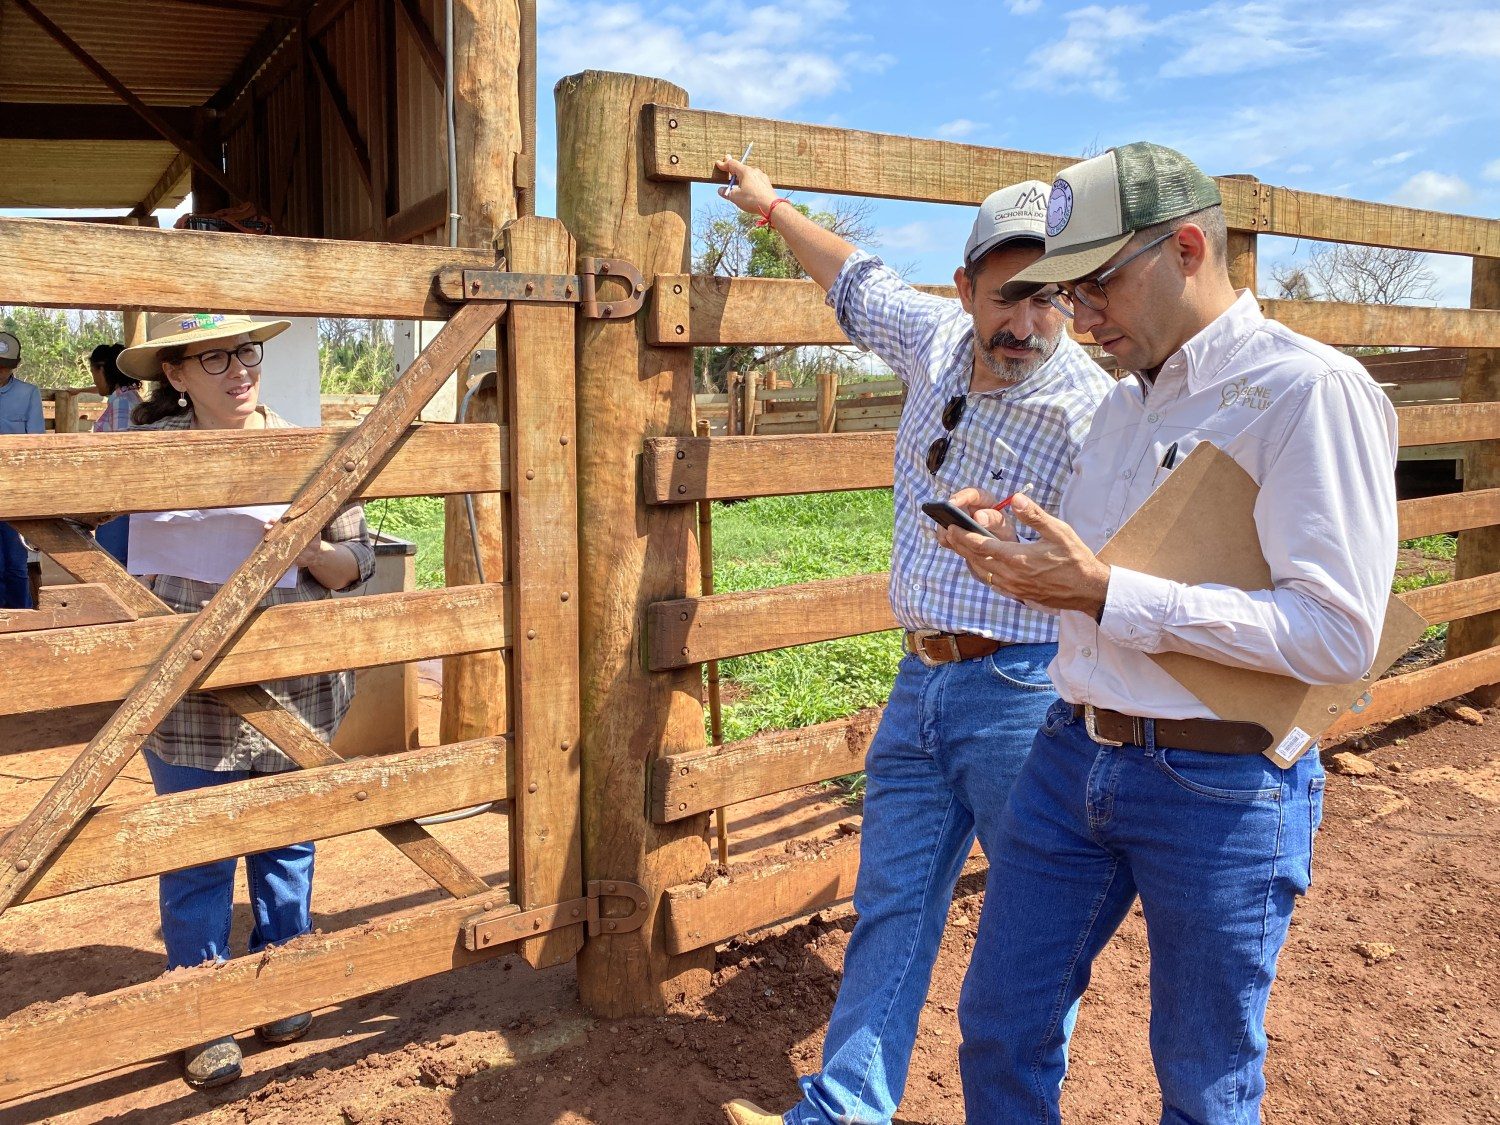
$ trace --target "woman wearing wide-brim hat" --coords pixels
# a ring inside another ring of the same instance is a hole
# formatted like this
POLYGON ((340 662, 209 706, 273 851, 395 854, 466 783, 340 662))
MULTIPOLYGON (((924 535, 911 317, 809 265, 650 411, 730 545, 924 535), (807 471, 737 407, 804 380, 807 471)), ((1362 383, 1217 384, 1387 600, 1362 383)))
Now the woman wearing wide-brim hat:
MULTIPOLYGON (((290 424, 259 403, 263 343, 289 327, 287 320, 257 321, 245 316, 199 313, 151 315, 147 342, 124 350, 116 360, 122 371, 145 382, 153 392, 134 411, 135 428, 240 430, 285 427, 290 424)), ((209 693, 189 693, 144 743, 144 755, 158 795, 295 769, 295 763, 209 693)), ((169 968, 228 959, 237 860, 232 858, 160 876, 161 921, 169 968)), ((247 949, 251 954, 309 932, 314 847, 304 842, 245 857, 254 923, 247 949)), ((359 505, 346 506, 313 544, 298 556, 295 587, 271 589, 261 606, 322 599, 368 580, 374 569, 373 545, 359 505)), ((261 685, 325 739, 332 739, 354 693, 352 672, 271 681, 261 685)), ((239 1077, 242 1052, 233 1037, 227 1037, 183 1051, 184 1076, 194 1087, 218 1086, 239 1077)), ((167 573, 146 578, 156 595, 179 612, 197 612, 213 597, 221 584, 167 573)), ((305 1034, 311 1018, 306 1012, 257 1028, 258 1035, 268 1042, 286 1042, 305 1034)))

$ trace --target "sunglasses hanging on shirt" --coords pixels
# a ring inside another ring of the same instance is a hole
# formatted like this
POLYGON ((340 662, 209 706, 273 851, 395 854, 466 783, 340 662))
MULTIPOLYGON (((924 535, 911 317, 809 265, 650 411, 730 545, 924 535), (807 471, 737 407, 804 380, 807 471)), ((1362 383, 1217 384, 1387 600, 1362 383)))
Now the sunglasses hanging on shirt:
POLYGON ((950 398, 944 406, 941 417, 942 424, 945 432, 930 445, 926 455, 925 463, 929 473, 935 476, 944 464, 951 446, 954 431, 964 416, 968 399, 967 393, 959 393, 950 398))

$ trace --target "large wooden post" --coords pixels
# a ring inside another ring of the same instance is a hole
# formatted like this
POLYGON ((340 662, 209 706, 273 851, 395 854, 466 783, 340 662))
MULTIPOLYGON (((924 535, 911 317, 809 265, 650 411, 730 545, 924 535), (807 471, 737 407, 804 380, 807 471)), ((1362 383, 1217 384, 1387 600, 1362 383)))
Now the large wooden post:
MULTIPOLYGON (((1500 571, 1500 528, 1490 527, 1460 532, 1455 568, 1455 579, 1471 578, 1500 571)), ((1489 348, 1470 348, 1461 388, 1461 402, 1488 402, 1500 400, 1500 346, 1489 348)), ((1453 658, 1500 645, 1500 611, 1494 611, 1451 622, 1447 639, 1447 657, 1453 658)), ((1500 487, 1500 441, 1472 442, 1466 446, 1464 469, 1465 492, 1500 487)), ((1474 258, 1470 305, 1477 309, 1500 309, 1500 258, 1474 258)), ((1490 684, 1469 694, 1486 707, 1500 701, 1500 686, 1490 684)))
POLYGON ((457 213, 461 216, 459 242, 469 246, 487 246, 496 243, 505 224, 517 216, 515 168, 518 156, 531 142, 522 136, 521 99, 518 83, 521 54, 521 18, 518 0, 453 0, 455 113, 459 176, 457 213))
MULTIPOLYGON (((1247 289, 1253 294, 1258 294, 1258 269, 1257 236, 1255 232, 1230 230, 1228 234, 1227 253, 1227 264, 1230 280, 1236 289, 1247 289)), ((1226 178, 1258 183, 1257 177, 1249 175, 1233 175, 1226 178)))
MULTIPOLYGON (((496 247, 504 225, 516 217, 514 171, 517 153, 523 149, 517 81, 520 53, 520 16, 516 0, 454 0, 455 54, 453 59, 458 165, 459 244, 466 246, 496 247)), ((507 733, 510 721, 508 653, 492 652, 444 658, 441 736, 444 743, 507 733)), ((505 497, 492 494, 471 497, 486 581, 507 581, 509 525, 505 497)), ((451 497, 445 511, 445 572, 450 587, 479 581, 464 499, 451 497)), ((478 390, 471 402, 466 420, 504 423, 508 416, 506 323, 486 346, 495 350, 497 375, 478 390)), ((443 30, 440 24, 434 31, 441 42, 443 30)), ((460 386, 458 397, 461 406, 465 394, 460 386)))
MULTIPOLYGON (((667 673, 647 673, 641 656, 645 610, 654 601, 685 596, 698 584, 692 505, 649 507, 644 502, 638 474, 645 437, 691 433, 693 378, 691 350, 649 347, 643 316, 630 320, 580 321, 578 357, 578 459, 581 595, 580 635, 584 859, 588 879, 630 879, 646 887, 648 903, 645 925, 637 932, 591 937, 579 957, 582 1000, 592 1012, 613 1017, 663 1011, 687 988, 705 987, 712 949, 676 956, 666 953, 660 930, 662 891, 700 875, 709 864, 706 815, 657 826, 645 814, 647 778, 654 757, 704 745, 701 673, 696 666, 667 673)), ((665 81, 591 70, 563 79, 556 87, 558 134, 558 211, 583 255, 628 259, 649 282, 655 275, 688 271, 691 200, 688 184, 648 181, 642 161, 642 105, 652 102, 686 106, 686 92, 665 81)))

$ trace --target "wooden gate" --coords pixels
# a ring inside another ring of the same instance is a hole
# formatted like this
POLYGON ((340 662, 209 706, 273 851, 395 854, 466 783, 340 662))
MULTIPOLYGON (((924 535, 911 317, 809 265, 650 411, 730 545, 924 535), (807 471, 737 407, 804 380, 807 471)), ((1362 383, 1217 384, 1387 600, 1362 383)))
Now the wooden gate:
POLYGON ((287 1016, 517 950, 535 967, 571 960, 589 927, 623 933, 640 922, 632 884, 584 885, 579 833, 578 575, 573 354, 578 305, 596 279, 577 275, 572 238, 557 220, 522 218, 508 227, 498 251, 407 247, 0 220, 0 254, 16 267, 0 276, 0 303, 441 319, 448 323, 356 429, 46 435, 0 438, 0 515, 81 584, 45 591, 41 609, 0 617, 0 659, 10 671, 0 714, 118 701, 119 707, 31 813, 0 840, 0 911, 22 905, 290 843, 374 828, 450 895, 449 900, 370 919, 353 929, 309 935, 264 956, 191 969, 63 1005, 36 1005, 0 1023, 0 1102, 287 1016), (277 577, 347 500, 437 494, 496 498, 478 506, 491 569, 482 581, 441 589, 256 608, 277 577), (510 680, 494 682, 477 727, 445 745, 347 761, 258 685, 265 680, 439 657, 461 662, 506 653, 510 680), (289 503, 286 515, 200 613, 174 616, 66 515, 289 503), (303 769, 170 796, 99 801, 147 736, 188 690, 211 690, 303 769), (510 884, 491 886, 414 819, 487 802, 510 804, 510 884), (501 324, 501 424, 413 425, 422 406, 501 324))

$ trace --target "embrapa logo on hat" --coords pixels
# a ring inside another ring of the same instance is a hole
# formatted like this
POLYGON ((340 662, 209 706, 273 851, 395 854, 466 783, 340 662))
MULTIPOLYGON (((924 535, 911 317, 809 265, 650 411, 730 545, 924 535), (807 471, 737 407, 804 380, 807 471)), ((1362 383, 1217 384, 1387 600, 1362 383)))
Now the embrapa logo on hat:
POLYGON ((1073 207, 1073 194, 1071 186, 1066 180, 1059 178, 1054 181, 1047 207, 1047 220, 1046 233, 1049 238, 1058 236, 1071 219, 1073 207))
POLYGON ((225 322, 225 317, 221 314, 198 313, 182 319, 179 326, 181 330, 186 331, 215 328, 225 322))

